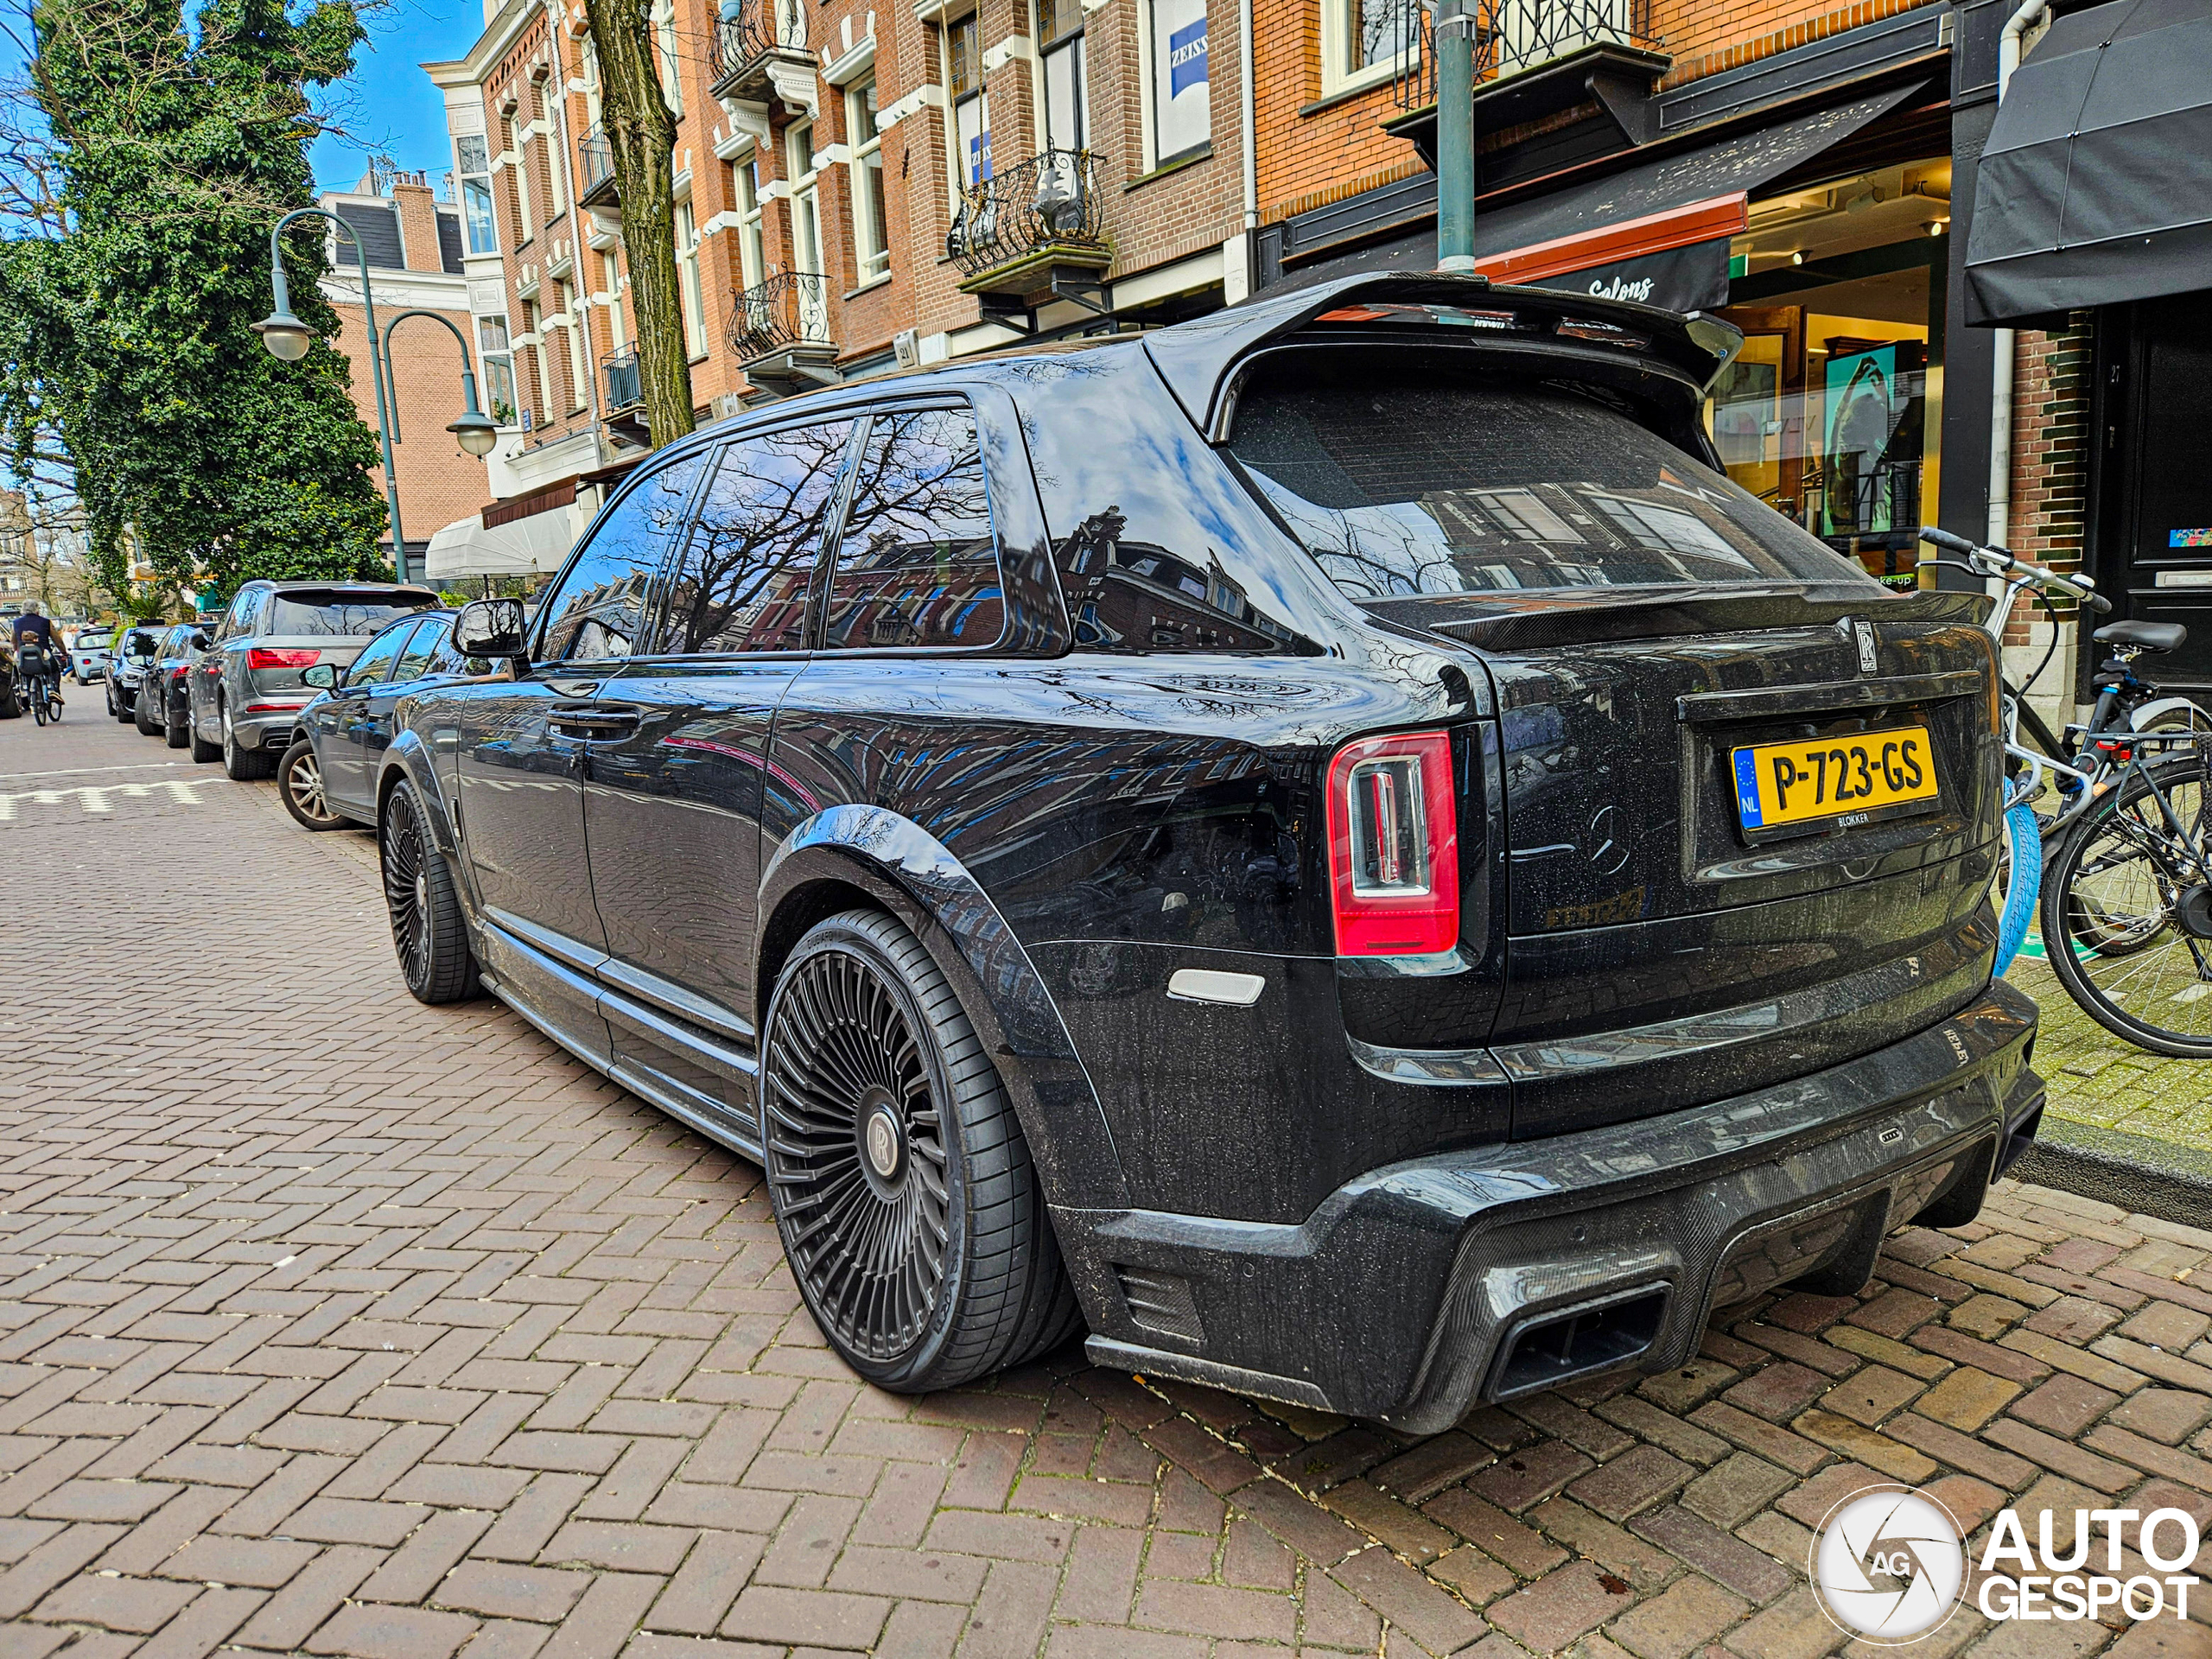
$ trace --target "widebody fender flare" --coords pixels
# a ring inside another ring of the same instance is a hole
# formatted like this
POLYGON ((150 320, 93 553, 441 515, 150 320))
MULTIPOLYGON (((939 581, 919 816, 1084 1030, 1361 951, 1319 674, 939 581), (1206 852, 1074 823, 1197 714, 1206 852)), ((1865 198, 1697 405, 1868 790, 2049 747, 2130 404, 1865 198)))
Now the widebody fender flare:
POLYGON ((817 813, 798 824, 769 857, 763 872, 759 909, 759 984, 763 1015, 776 972, 803 928, 820 918, 821 895, 842 887, 863 891, 915 933, 950 981, 997 1065, 1022 1126, 1049 1202, 1054 1205, 1127 1205, 1128 1190, 1103 1109, 1044 981, 994 902, 952 852, 912 820, 881 807, 844 804, 817 813))

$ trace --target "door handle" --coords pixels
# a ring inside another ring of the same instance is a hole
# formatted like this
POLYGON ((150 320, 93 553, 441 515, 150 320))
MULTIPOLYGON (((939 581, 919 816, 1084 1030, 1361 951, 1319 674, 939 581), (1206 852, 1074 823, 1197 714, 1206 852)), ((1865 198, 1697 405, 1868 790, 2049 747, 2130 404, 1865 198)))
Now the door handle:
POLYGON ((601 739, 625 735, 636 729, 641 715, 638 709, 594 705, 556 705, 551 712, 550 723, 558 731, 590 739, 601 739))

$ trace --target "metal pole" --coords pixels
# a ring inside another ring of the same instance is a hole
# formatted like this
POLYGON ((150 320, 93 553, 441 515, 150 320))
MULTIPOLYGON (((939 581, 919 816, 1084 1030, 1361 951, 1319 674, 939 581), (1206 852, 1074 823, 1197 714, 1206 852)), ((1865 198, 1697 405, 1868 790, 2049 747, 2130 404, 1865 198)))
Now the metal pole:
POLYGON ((1447 273, 1474 273, 1474 140, 1472 124, 1474 0, 1435 0, 1432 31, 1438 71, 1436 161, 1438 198, 1438 270, 1447 273))
POLYGON ((397 581, 407 582, 407 560, 392 449, 392 442, 382 356, 375 319, 366 253, 349 225, 337 214, 316 207, 294 210, 280 219, 271 231, 272 287, 278 313, 289 311, 288 288, 283 264, 281 234, 293 220, 309 216, 322 217, 343 230, 354 246, 361 282, 365 327, 368 336, 397 581))

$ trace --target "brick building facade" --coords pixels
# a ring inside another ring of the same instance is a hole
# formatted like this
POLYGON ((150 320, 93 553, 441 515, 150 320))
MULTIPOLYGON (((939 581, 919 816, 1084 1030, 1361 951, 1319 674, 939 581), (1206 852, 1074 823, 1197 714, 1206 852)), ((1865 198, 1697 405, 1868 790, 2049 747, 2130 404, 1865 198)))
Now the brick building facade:
MULTIPOLYGON (((677 116, 677 227, 695 402, 702 419, 900 362, 927 362, 1058 330, 1158 325, 1338 269, 1426 268, 1433 262, 1433 84, 1418 0, 665 0, 658 13, 664 83, 677 116)), ((1961 327, 1950 200, 1986 101, 1998 0, 1491 1, 1478 111, 1478 255, 1506 254, 1513 279, 1580 283, 1571 257, 1532 278, 1510 261, 1553 234, 1598 246, 1657 202, 1713 260, 1705 298, 1660 302, 1721 311, 1753 338, 1715 398, 1715 430, 1737 479, 1893 583, 1912 582, 1916 523, 1944 511, 1971 529, 1986 504, 1987 342, 1961 327), (1672 165, 1711 198, 1685 204, 1649 181, 1672 165)), ((463 58, 425 67, 447 95, 476 325, 511 422, 490 473, 505 535, 543 504, 533 562, 553 560, 641 448, 618 193, 598 123, 597 69, 578 0, 507 0, 463 58)), ((2082 338, 2021 334, 2012 525, 2038 550, 2079 539, 2088 486, 2080 443, 2090 389, 2082 338)))
MULTIPOLYGON (((388 332, 391 381, 389 390, 397 438, 392 455, 412 575, 417 575, 431 532, 482 505, 486 479, 485 462, 466 455, 443 428, 463 411, 460 348, 447 329, 425 318, 412 318, 392 329, 393 321, 409 311, 428 310, 448 318, 466 335, 471 327, 467 284, 461 272, 459 213, 455 205, 439 201, 421 175, 384 175, 372 170, 353 192, 324 193, 318 204, 346 222, 350 234, 332 233, 330 274, 321 286, 340 321, 334 346, 352 364, 351 392, 361 418, 374 432, 379 423, 353 238, 367 257, 379 332, 388 332)), ((382 543, 389 556, 391 543, 388 528, 382 543)))

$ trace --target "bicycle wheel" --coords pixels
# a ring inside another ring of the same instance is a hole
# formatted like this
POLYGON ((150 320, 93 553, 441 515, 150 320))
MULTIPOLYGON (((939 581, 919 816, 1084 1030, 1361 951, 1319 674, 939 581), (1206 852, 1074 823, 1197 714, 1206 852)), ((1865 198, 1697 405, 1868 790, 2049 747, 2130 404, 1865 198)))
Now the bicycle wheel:
POLYGON ((2170 830, 2152 793, 2152 779, 2171 804, 2175 817, 2201 849, 2212 829, 2212 780, 2202 755, 2191 753, 2128 774, 2123 784, 2072 826, 2051 860, 2043 894, 2042 926, 2048 963, 2069 995, 2106 1029, 2152 1052, 2181 1057, 2212 1057, 2212 887, 2185 840, 2170 830))
POLYGON ((47 723, 48 703, 42 687, 34 684, 30 701, 35 724, 41 728, 47 723))

